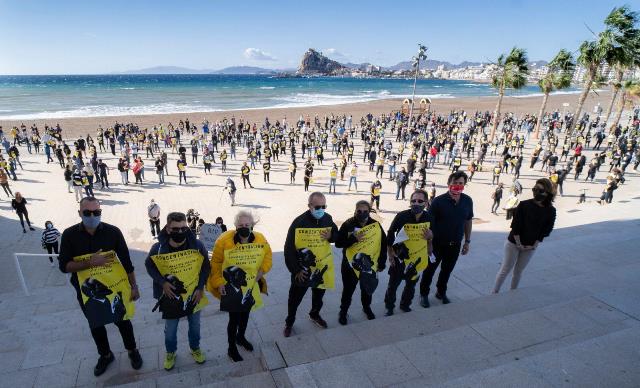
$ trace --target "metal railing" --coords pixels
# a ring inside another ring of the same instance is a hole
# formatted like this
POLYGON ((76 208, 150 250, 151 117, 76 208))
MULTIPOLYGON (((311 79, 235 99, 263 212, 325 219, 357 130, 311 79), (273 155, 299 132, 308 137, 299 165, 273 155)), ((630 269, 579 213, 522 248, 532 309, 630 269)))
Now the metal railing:
POLYGON ((23 274, 19 259, 20 256, 44 257, 58 257, 58 254, 42 254, 20 253, 14 253, 14 260, 19 280, 21 284, 23 290, 26 296, 31 296, 23 274))

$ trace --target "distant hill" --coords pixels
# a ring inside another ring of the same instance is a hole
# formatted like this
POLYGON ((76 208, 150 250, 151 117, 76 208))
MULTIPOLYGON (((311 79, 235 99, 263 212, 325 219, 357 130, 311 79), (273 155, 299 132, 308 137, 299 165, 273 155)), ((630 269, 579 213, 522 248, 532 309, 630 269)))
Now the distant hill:
POLYGON ((216 74, 239 75, 261 75, 274 74, 278 73, 278 70, 268 69, 258 67, 246 66, 232 66, 234 67, 229 67, 219 70, 210 72, 210 74, 216 74))
POLYGON ((297 70, 297 74, 302 75, 335 75, 346 74, 350 72, 349 68, 336 61, 330 59, 314 49, 310 48, 305 53, 297 70))

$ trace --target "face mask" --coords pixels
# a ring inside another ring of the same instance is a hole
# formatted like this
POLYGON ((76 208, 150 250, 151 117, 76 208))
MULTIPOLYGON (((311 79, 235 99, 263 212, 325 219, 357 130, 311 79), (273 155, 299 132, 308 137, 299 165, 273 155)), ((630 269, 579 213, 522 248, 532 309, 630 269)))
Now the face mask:
POLYGON ((247 238, 249 237, 251 233, 251 229, 247 227, 239 227, 241 228, 237 228, 237 232, 241 238, 247 238))
POLYGON ((185 241, 187 236, 186 232, 171 232, 169 235, 170 237, 175 243, 180 244, 185 241))
POLYGON ((421 213, 424 211, 425 207, 424 205, 414 204, 412 205, 411 206, 411 210, 414 215, 416 215, 421 213))
POLYGON ((99 216, 81 216, 82 222, 84 226, 88 229, 93 229, 97 228, 101 221, 101 217, 99 216))
POLYGON ((369 212, 364 212, 366 213, 356 213, 355 216, 358 221, 362 223, 366 222, 368 220, 369 216, 369 212))
POLYGON ((325 214, 325 209, 315 209, 311 210, 311 213, 314 218, 318 220, 322 218, 325 214))
POLYGON ((450 185, 449 188, 450 193, 454 196, 458 196, 462 193, 464 189, 464 185, 450 185))
POLYGON ((48 223, 45 225, 47 229, 48 229, 52 228, 52 224, 48 223))

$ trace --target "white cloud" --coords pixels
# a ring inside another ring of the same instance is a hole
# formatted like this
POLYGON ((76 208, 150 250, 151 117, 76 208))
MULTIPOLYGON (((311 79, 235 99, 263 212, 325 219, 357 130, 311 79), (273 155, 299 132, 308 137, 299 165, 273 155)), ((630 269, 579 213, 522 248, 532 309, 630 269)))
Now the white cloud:
POLYGON ((323 50, 323 53, 332 59, 345 60, 349 58, 344 54, 334 48, 328 48, 323 50))
POLYGON ((244 54, 245 58, 252 60, 263 61, 275 61, 276 59, 274 56, 269 53, 257 48, 249 48, 245 49, 244 54))

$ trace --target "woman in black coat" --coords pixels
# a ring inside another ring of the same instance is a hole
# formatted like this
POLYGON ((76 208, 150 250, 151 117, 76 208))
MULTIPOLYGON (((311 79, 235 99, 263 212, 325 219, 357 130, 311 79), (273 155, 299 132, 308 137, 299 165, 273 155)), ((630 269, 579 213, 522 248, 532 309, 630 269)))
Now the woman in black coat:
POLYGON ((533 199, 521 201, 515 211, 511 226, 511 230, 504 247, 505 255, 500 269, 496 277, 493 293, 498 293, 502 284, 509 273, 513 270, 511 285, 512 290, 518 287, 521 275, 539 245, 545 237, 549 236, 553 229, 556 217, 556 208, 552 205, 556 192, 553 184, 548 178, 542 178, 537 180, 532 190, 534 195, 533 199))
POLYGON ((18 215, 23 229, 23 233, 26 233, 24 222, 25 218, 30 230, 33 231, 35 230, 31 225, 28 215, 28 212, 26 208, 27 200, 22 196, 20 192, 16 192, 15 197, 12 201, 12 206, 15 210, 18 215))

